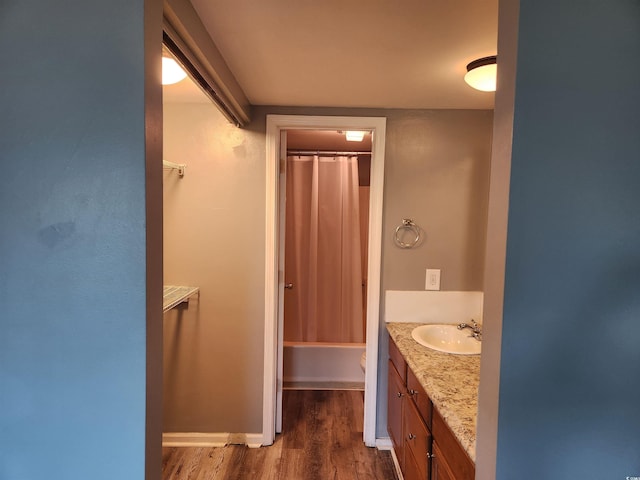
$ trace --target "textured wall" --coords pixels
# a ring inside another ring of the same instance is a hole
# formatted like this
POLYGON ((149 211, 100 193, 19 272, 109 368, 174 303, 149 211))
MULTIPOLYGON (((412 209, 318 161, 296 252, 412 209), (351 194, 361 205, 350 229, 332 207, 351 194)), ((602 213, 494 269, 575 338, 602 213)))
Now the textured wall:
POLYGON ((638 87, 640 48, 640 3, 634 0, 611 2, 583 2, 577 16, 574 1, 520 1, 520 14, 512 157, 499 401, 497 479, 626 478, 640 476, 640 408, 640 351, 638 347, 640 306, 640 159, 640 91, 638 87), (593 58, 601 59, 601 66, 593 70, 593 58))
POLYGON ((175 171, 164 170, 164 279, 166 284, 194 285, 201 288, 199 300, 191 302, 188 309, 178 308, 164 314, 164 432, 211 432, 260 433, 262 429, 262 397, 264 325, 264 197, 265 193, 264 134, 256 135, 231 125, 211 103, 199 104, 167 104, 164 109, 164 159, 187 164, 186 175, 180 179, 175 171))
MULTIPOLYGON (((195 284, 203 288, 199 303, 194 302, 185 310, 165 314, 165 431, 194 431, 256 433, 261 431, 263 350, 265 114, 386 116, 387 124, 382 289, 423 290, 425 267, 443 268, 443 290, 482 290, 482 281, 492 117, 491 111, 434 111, 330 109, 255 107, 253 122, 241 131, 231 126, 210 105, 178 104, 165 106, 165 159, 190 165, 183 180, 166 171, 164 176, 165 240, 165 282, 195 284), (421 247, 410 251, 400 250, 391 243, 394 230, 402 216, 411 216, 425 229, 427 236, 421 247)), ((379 395, 379 436, 386 436, 386 394, 379 395)), ((386 384, 386 362, 380 363, 380 393, 386 384)), ((380 356, 386 356, 386 331, 382 328, 380 356)))
POLYGON ((492 119, 491 111, 457 111, 433 110, 392 113, 388 116, 386 147, 383 243, 383 290, 425 290, 425 268, 441 268, 441 290, 483 290, 483 281, 492 119), (403 218, 412 218, 424 231, 424 241, 414 249, 399 249, 393 240, 395 230, 403 218))
MULTIPOLYGON (((145 477, 146 357, 146 250, 145 149, 155 150, 145 139, 145 22, 143 1, 69 1, 64 6, 36 0, 2 2, 0 20, 0 61, 3 65, 0 128, 2 135, 0 189, 0 330, 0 479, 64 478, 69 479, 141 479, 145 477)), ((159 70, 161 14, 156 4, 156 40, 156 64, 159 70)), ((159 128, 155 137, 155 147, 161 143, 159 128)), ((155 95, 159 107, 161 94, 157 85, 155 95)))
MULTIPOLYGON (((491 111, 437 111, 422 111, 389 112, 387 124, 383 233, 382 290, 424 290, 426 268, 441 268, 441 290, 483 290, 484 258, 488 196, 490 153, 493 115, 491 111), (394 230, 403 218, 411 217, 424 231, 424 242, 416 249, 400 249, 393 243, 394 230)), ((387 333, 381 318, 378 369, 377 437, 386 437, 387 333)))

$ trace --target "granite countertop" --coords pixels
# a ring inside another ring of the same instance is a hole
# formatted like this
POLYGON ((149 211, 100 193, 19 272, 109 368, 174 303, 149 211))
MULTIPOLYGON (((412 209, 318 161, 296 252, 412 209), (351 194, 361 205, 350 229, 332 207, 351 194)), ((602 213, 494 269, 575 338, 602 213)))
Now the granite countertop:
POLYGON ((440 414, 471 459, 475 462, 476 452, 477 404, 480 364, 480 355, 458 355, 439 352, 420 345, 411 336, 412 330, 420 324, 414 323, 387 323, 387 330, 413 372, 440 414))

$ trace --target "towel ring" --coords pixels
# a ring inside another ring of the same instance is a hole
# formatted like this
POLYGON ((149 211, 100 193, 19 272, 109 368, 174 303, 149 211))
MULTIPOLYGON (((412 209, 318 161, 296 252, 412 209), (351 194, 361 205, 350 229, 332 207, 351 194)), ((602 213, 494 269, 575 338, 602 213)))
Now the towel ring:
POLYGON ((410 219, 403 219, 402 224, 398 226, 395 230, 394 238, 396 245, 403 249, 407 249, 412 248, 417 244, 420 239, 420 230, 418 226, 410 219), (405 233, 414 233, 415 237, 411 240, 405 243, 402 239, 405 233))

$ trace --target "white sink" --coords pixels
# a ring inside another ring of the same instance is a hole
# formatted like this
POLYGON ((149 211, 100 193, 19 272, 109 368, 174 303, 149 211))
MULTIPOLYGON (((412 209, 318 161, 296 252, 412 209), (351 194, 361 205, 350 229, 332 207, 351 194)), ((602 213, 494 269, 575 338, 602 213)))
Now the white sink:
POLYGON ((480 354, 481 350, 481 342, 475 338, 470 336, 471 332, 469 329, 458 330, 457 325, 445 324, 429 324, 416 327, 412 332, 412 338, 420 344, 431 349, 443 352, 464 355, 469 355, 480 354))

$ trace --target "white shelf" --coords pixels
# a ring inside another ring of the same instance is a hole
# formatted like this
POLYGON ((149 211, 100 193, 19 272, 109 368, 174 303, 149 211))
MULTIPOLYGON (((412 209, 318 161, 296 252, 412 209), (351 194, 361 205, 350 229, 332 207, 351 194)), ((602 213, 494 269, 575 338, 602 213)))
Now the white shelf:
POLYGON ((184 302, 188 302, 189 298, 199 293, 199 287, 183 286, 165 285, 163 289, 163 312, 165 312, 184 302))

